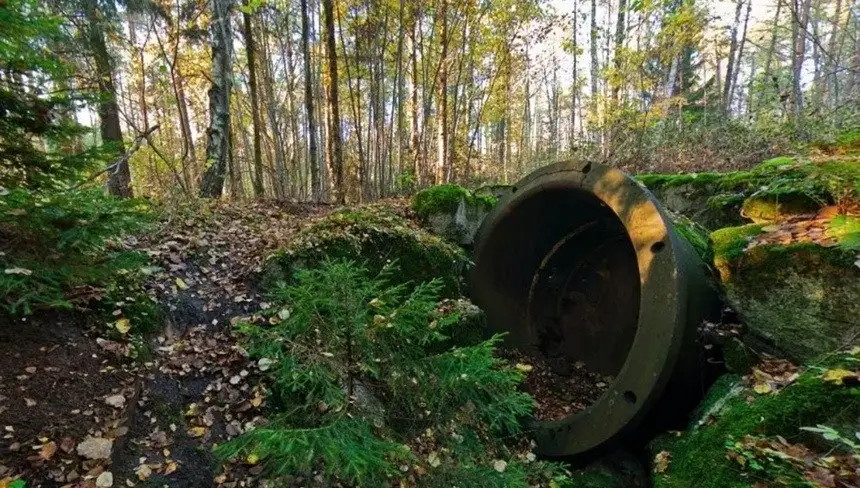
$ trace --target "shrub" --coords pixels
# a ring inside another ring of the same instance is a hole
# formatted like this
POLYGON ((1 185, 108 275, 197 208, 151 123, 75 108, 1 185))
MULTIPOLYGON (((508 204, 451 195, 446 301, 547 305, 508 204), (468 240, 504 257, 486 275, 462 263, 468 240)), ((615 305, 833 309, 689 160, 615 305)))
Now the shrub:
POLYGON ((240 458, 261 463, 265 473, 274 478, 317 471, 330 483, 342 482, 364 486, 386 486, 396 480, 411 479, 423 486, 450 486, 450 480, 480 480, 480 486, 524 486, 558 478, 557 483, 564 483, 563 471, 556 465, 534 461, 514 458, 520 429, 519 419, 531 412, 533 400, 517 389, 524 375, 493 355, 499 336, 475 344, 444 349, 437 346, 446 340, 457 320, 456 314, 437 314, 437 300, 441 286, 438 280, 416 286, 410 292, 405 285, 389 286, 390 266, 375 276, 351 262, 326 260, 318 268, 299 271, 294 285, 277 287, 273 293, 274 311, 267 325, 240 324, 250 356, 270 363, 271 402, 279 412, 266 424, 219 447, 216 452, 222 459, 240 458))
POLYGON ((41 194, 22 189, 14 189, 0 196, 0 273, 0 293, 4 296, 2 304, 11 313, 29 314, 37 306, 68 308, 93 298, 101 298, 105 292, 104 285, 118 276, 136 269, 147 261, 144 255, 123 250, 115 240, 126 233, 139 228, 146 222, 148 215, 147 207, 139 201, 115 199, 104 195, 100 189, 87 189, 41 194))

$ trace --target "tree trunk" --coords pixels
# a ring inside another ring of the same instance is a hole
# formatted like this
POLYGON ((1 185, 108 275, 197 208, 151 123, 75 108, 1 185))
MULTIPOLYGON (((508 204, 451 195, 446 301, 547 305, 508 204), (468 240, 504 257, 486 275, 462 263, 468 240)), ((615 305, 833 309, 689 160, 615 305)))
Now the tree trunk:
POLYGON ((449 163, 448 156, 447 98, 448 68, 448 31, 447 10, 448 0, 439 0, 440 4, 438 14, 440 25, 439 29, 441 46, 440 63, 437 90, 437 130, 438 158, 436 168, 435 180, 437 184, 445 182, 445 175, 449 173, 447 169, 449 163))
POLYGON ((805 59, 806 47, 806 31, 808 23, 811 4, 811 0, 794 0, 794 6, 793 39, 792 74, 792 98, 793 118, 798 132, 802 131, 802 122, 804 114, 804 105, 801 80, 803 64, 805 59))
POLYGON ((263 168, 261 144, 261 127, 256 69, 256 50, 251 15, 248 9, 252 7, 247 5, 243 11, 243 35, 245 43, 249 75, 249 84, 252 118, 253 148, 253 178, 252 182, 255 196, 260 198, 264 195, 263 172, 263 168))
MULTIPOLYGON (((598 28, 597 17, 596 0, 591 0, 590 50, 591 64, 590 68, 591 100, 592 109, 596 115, 598 111, 598 78, 599 70, 598 47, 598 28)), ((601 129, 599 128, 594 131, 595 138, 598 145, 601 141, 601 129)))
POLYGON ((334 174, 334 184, 335 202, 345 204, 344 171, 341 134, 341 121, 339 112, 337 58, 334 25, 334 9, 333 0, 323 0, 326 36, 326 43, 328 58, 329 82, 329 108, 331 119, 329 136, 332 142, 332 170, 334 174))
POLYGON ((735 68, 735 60, 737 52, 738 42, 738 31, 744 0, 737 0, 734 21, 731 29, 730 44, 726 68, 725 79, 723 87, 722 104, 724 112, 728 113, 731 106, 732 80, 735 79, 733 72, 735 68))
MULTIPOLYGON (((114 82, 114 67, 112 58, 108 51, 103 23, 104 16, 95 0, 86 0, 84 6, 87 19, 86 34, 86 42, 95 63, 100 97, 98 112, 100 120, 100 133, 102 142, 111 145, 113 150, 120 154, 124 152, 124 147, 119 115, 119 108, 116 98, 117 94, 114 82)), ((123 198, 133 197, 130 171, 127 161, 121 159, 117 165, 108 171, 107 178, 105 185, 109 194, 123 198)))
POLYGON ((230 104, 232 81, 232 63, 233 43, 231 22, 232 0, 212 0, 212 20, 210 28, 212 51, 212 84, 209 91, 210 124, 207 133, 207 168, 203 175, 200 191, 201 197, 217 198, 222 195, 225 176, 230 162, 230 104))
POLYGON ((423 182, 419 160, 420 147, 419 116, 420 111, 419 100, 419 70, 417 52, 418 8, 415 8, 412 20, 413 24, 410 34, 411 38, 411 62, 412 66, 411 75, 411 97, 412 101, 411 134, 412 170, 416 187, 420 188, 423 182))
POLYGON ((732 76, 727 101, 727 108, 731 111, 731 106, 734 100, 734 95, 737 85, 738 74, 742 65, 743 55, 747 38, 748 26, 750 17, 752 0, 747 0, 747 5, 741 38, 738 44, 735 67, 732 71, 732 76))
POLYGON ((319 171, 317 148, 317 127, 315 121, 315 113, 313 95, 313 82, 310 52, 310 24, 307 0, 301 0, 302 18, 302 47, 304 64, 305 92, 305 101, 307 121, 307 129, 309 138, 308 149, 308 165, 310 169, 311 185, 311 197, 314 202, 319 202, 321 199, 321 185, 319 171))
MULTIPOLYGON (((621 80, 621 51, 623 47, 626 34, 625 28, 626 0, 619 0, 616 25, 614 63, 616 71, 615 76, 616 80, 621 80)), ((616 81, 613 85, 613 99, 616 103, 620 102, 621 81, 616 81)))
POLYGON ((828 51, 829 55, 826 60, 824 69, 825 73, 825 83, 824 85, 826 100, 830 107, 834 107, 838 105, 838 77, 836 72, 839 68, 840 62, 840 56, 838 39, 840 31, 840 21, 842 14, 842 0, 836 0, 834 15, 831 24, 831 29, 830 38, 828 44, 828 51))
POLYGON ((576 115, 578 88, 578 54, 577 33, 578 21, 577 2, 574 2, 573 7, 572 40, 573 56, 571 98, 569 139, 569 148, 572 154, 575 150, 576 144, 576 115))

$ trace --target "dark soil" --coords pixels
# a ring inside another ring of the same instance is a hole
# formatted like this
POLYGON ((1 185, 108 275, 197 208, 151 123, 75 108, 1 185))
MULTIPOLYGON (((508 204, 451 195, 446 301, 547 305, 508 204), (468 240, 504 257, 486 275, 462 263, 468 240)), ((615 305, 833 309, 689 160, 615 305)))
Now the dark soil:
POLYGON ((77 481, 88 474, 96 477, 108 461, 85 461, 75 451, 76 445, 87 436, 111 438, 118 442, 125 431, 122 425, 127 404, 118 408, 105 403, 105 397, 121 393, 127 399, 133 398, 136 390, 136 378, 122 367, 116 354, 102 347, 86 331, 87 317, 77 313, 59 314, 51 312, 34 315, 24 320, 0 322, 0 407, 0 427, 3 431, 0 441, 0 479, 6 476, 22 476, 30 487, 64 485, 68 482, 77 481))
POLYGON ((590 371, 584 363, 565 359, 550 360, 536 356, 528 356, 516 350, 504 350, 501 355, 516 365, 518 369, 527 372, 522 388, 535 398, 534 419, 541 421, 552 421, 559 420, 583 411, 597 400, 607 389, 614 379, 610 376, 604 376, 590 371))

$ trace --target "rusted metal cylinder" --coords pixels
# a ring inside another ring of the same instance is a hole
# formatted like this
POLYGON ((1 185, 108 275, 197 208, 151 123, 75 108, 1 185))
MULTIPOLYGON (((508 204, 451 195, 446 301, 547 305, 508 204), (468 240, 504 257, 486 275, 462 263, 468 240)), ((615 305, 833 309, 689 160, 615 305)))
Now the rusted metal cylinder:
POLYGON ((583 411, 558 421, 529 421, 541 454, 552 456, 572 456, 611 446, 655 419, 665 405, 677 407, 694 404, 701 394, 696 328, 703 318, 714 313, 718 303, 701 262, 691 246, 673 230, 671 220, 651 194, 622 171, 598 164, 560 163, 539 169, 516 184, 513 193, 503 199, 485 219, 476 237, 474 267, 470 280, 473 300, 485 310, 491 331, 507 333, 506 344, 528 354, 584 362, 590 370, 615 378, 603 395, 583 411))

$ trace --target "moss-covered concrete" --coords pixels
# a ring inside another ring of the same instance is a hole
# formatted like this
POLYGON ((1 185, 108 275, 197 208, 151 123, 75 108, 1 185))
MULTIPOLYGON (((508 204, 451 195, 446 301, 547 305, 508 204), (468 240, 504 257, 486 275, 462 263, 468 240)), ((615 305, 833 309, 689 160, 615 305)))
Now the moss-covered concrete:
POLYGON ((791 194, 787 195, 753 196, 748 198, 742 203, 741 212, 742 216, 756 223, 762 223, 782 221, 792 216, 814 212, 821 207, 821 203, 803 194, 791 194))
POLYGON ((780 157, 765 161, 750 170, 726 173, 656 174, 637 175, 637 180, 648 188, 666 207, 691 219, 712 230, 741 224, 744 220, 742 214, 755 222, 777 220, 789 213, 813 211, 823 206, 833 204, 860 194, 860 155, 831 155, 808 158, 792 157, 780 157))
POLYGON ((729 375, 720 379, 711 389, 688 430, 679 436, 668 434, 657 439, 649 445, 652 455, 668 450, 670 462, 664 472, 653 474, 653 487, 658 488, 749 488, 759 481, 767 483, 767 473, 750 474, 734 461, 727 458, 727 446, 747 435, 781 436, 796 441, 806 435, 799 427, 823 424, 832 426, 860 428, 860 386, 839 385, 821 380, 822 368, 808 368, 795 382, 776 393, 760 395, 747 388, 742 387, 738 377, 729 375))
POLYGON ((471 206, 481 207, 488 210, 494 206, 497 200, 492 193, 475 194, 466 188, 455 184, 439 184, 418 192, 413 198, 412 203, 413 210, 420 218, 427 218, 431 215, 439 213, 454 213, 461 202, 471 206))
POLYGON ((756 351, 782 354, 796 360, 805 361, 860 339, 860 267, 855 265, 856 253, 844 246, 822 247, 808 242, 784 246, 768 244, 747 248, 748 240, 762 231, 762 225, 752 224, 739 227, 723 229, 710 234, 714 245, 714 263, 719 272, 728 301, 741 317, 747 329, 744 341, 756 351))
POLYGON ((467 263, 466 254, 457 247, 426 231, 381 205, 369 205, 339 210, 319 219, 300 231, 287 246, 267 259, 260 277, 262 287, 277 281, 289 281, 297 268, 313 267, 325 258, 348 258, 365 264, 371 272, 379 272, 387 263, 396 262, 399 271, 393 276, 398 283, 415 283, 426 282, 436 278, 441 279, 444 285, 443 295, 447 297, 457 296, 460 288, 460 277, 467 263))

